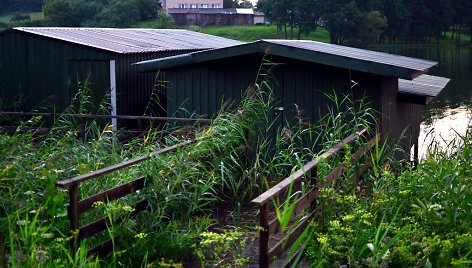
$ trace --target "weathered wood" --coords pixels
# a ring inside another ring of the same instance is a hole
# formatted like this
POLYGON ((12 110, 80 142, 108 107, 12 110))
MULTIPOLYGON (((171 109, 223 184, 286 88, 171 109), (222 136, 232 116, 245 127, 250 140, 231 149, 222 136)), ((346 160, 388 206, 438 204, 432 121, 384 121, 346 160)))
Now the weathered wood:
MULTIPOLYGON (((342 163, 337 167, 330 172, 325 178, 325 180, 321 183, 322 187, 323 187, 327 186, 331 184, 337 179, 344 175, 348 169, 347 168, 345 163, 342 163)), ((369 141, 366 145, 357 150, 351 157, 350 162, 351 165, 355 163, 357 161, 364 155, 374 146, 376 142, 376 138, 378 138, 378 134, 375 137, 370 140, 369 141)))
MULTIPOLYGON (((312 169, 316 167, 318 163, 317 159, 311 161, 298 170, 296 172, 279 183, 253 200, 252 201, 253 203, 262 204, 266 203, 278 196, 281 192, 285 190, 292 184, 299 182, 307 172, 311 172, 312 169)), ((339 143, 329 149, 318 158, 323 159, 330 159, 339 152, 342 148, 343 144, 348 144, 355 140, 359 136, 365 134, 367 130, 364 128, 359 131, 359 132, 352 134, 343 140, 339 143)))
MULTIPOLYGON (((313 201, 317 199, 318 193, 315 189, 311 189, 296 201, 295 206, 294 212, 291 216, 290 220, 292 220, 297 217, 306 206, 306 205, 311 203, 313 201)), ((270 221, 268 231, 269 229, 269 236, 277 233, 280 232, 280 223, 278 219, 279 218, 276 218, 270 221)))
MULTIPOLYGON (((77 209, 78 199, 78 185, 71 185, 69 188, 69 209, 68 211, 71 229, 72 233, 75 234, 76 230, 80 229, 79 228, 79 214, 77 209)), ((78 249, 79 243, 78 238, 74 234, 71 240, 71 246, 74 257, 78 249)))
MULTIPOLYGON (((316 183, 317 177, 317 167, 318 161, 315 159, 306 164, 306 165, 252 201, 260 206, 261 210, 260 227, 264 226, 260 233, 260 263, 261 267, 268 267, 274 258, 283 255, 296 241, 308 225, 310 221, 318 211, 316 208, 316 199, 318 196, 318 187, 323 187, 332 183, 338 178, 344 175, 348 169, 347 164, 342 163, 331 171, 325 178, 324 183, 316 183), (294 212, 290 220, 296 218, 307 205, 310 205, 311 210, 308 215, 304 218, 280 241, 271 249, 267 252, 269 236, 280 232, 280 223, 277 218, 267 222, 267 211, 269 202, 280 195, 293 183, 298 183, 309 171, 313 189, 311 189, 296 201, 294 212)), ((367 134, 365 127, 358 132, 349 136, 339 143, 329 149, 319 157, 323 160, 330 159, 335 155, 342 154, 344 144, 348 144, 352 142, 360 136, 367 134)), ((369 151, 375 144, 377 136, 369 140, 367 144, 359 149, 351 156, 349 165, 353 164, 369 151)), ((296 252, 288 261, 284 266, 287 267, 295 260, 296 252)), ((369 165, 368 159, 367 163, 361 166, 360 168, 363 174, 369 165)))
POLYGON ((270 261, 268 255, 268 246, 269 238, 268 227, 269 229, 268 222, 268 203, 265 203, 261 205, 260 210, 260 224, 259 222, 261 229, 260 228, 259 247, 259 262, 260 268, 268 268, 270 263, 270 261))
POLYGON ((182 143, 161 149, 156 152, 152 153, 147 156, 138 157, 134 159, 130 160, 114 165, 107 167, 85 174, 72 178, 61 181, 56 183, 57 187, 64 188, 68 187, 72 185, 78 184, 97 177, 108 174, 113 172, 142 162, 147 160, 156 155, 161 154, 167 153, 173 151, 174 151, 178 148, 186 146, 195 142, 195 140, 191 140, 182 143))
MULTIPOLYGON (((78 238, 79 241, 85 238, 92 236, 101 232, 107 229, 107 227, 110 223, 108 217, 103 217, 80 228, 78 238)), ((134 210, 131 214, 131 215, 135 215, 137 213, 146 209, 147 205, 147 200, 144 199, 139 201, 133 206, 134 210)), ((124 219, 125 218, 119 217, 112 223, 115 224, 120 224, 124 219)))
POLYGON ((109 202, 117 199, 137 191, 143 188, 145 184, 145 177, 140 178, 125 184, 120 185, 116 187, 102 192, 85 199, 78 202, 78 214, 82 214, 92 209, 95 202, 101 201, 104 202, 109 202))
POLYGON ((7 264, 6 247, 5 242, 5 237, 2 231, 0 229, 0 267, 6 268, 8 267, 7 264))
POLYGON ((287 256, 289 257, 287 261, 284 264, 284 268, 287 268, 292 267, 293 264, 295 264, 296 259, 299 254, 303 254, 305 253, 305 249, 302 247, 300 247, 300 248, 294 251, 292 255, 293 256, 287 256), (303 249, 303 253, 302 251, 303 249))
POLYGON ((138 116, 130 115, 110 115, 88 114, 74 114, 52 113, 28 112, 10 112, 0 111, 0 115, 12 115, 21 117, 28 116, 39 116, 54 117, 67 116, 79 118, 90 119, 110 119, 117 118, 115 119, 134 120, 138 120, 161 121, 167 121, 188 122, 202 122, 209 123, 213 120, 202 118, 187 118, 165 117, 138 116))
MULTIPOLYGON (((113 249, 113 241, 110 239, 92 248, 87 251, 87 256, 98 255, 103 255, 108 253, 112 251, 113 249)), ((117 244, 121 239, 119 236, 115 236, 114 239, 114 243, 117 244)))
POLYGON ((342 176, 347 171, 347 167, 346 169, 345 164, 341 164, 341 165, 335 168, 325 177, 324 181, 320 183, 323 186, 321 187, 325 187, 332 184, 335 180, 342 176))
POLYGON ((271 249, 270 249, 268 254, 269 260, 273 259, 274 257, 278 257, 282 255, 285 251, 293 245, 293 244, 303 232, 308 225, 310 221, 313 217, 317 211, 313 211, 304 218, 298 225, 271 249))

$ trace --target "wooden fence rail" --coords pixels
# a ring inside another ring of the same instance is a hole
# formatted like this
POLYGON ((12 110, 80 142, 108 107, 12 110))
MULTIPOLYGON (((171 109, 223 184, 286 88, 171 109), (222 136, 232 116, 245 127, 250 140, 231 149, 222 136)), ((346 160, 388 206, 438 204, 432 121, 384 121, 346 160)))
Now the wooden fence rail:
POLYGON ((5 237, 2 231, 0 229, 0 267, 5 268, 7 267, 7 257, 6 252, 5 237))
MULTIPOLYGON (((107 167, 85 174, 72 178, 57 182, 56 186, 60 188, 67 188, 69 191, 69 205, 68 216, 70 223, 71 233, 77 233, 71 241, 72 255, 73 257, 77 251, 81 240, 99 233, 107 229, 108 219, 107 217, 102 218, 83 226, 79 226, 79 221, 80 215, 92 210, 95 202, 101 201, 106 203, 126 196, 144 188, 145 186, 145 177, 138 178, 130 182, 117 186, 81 200, 79 200, 79 188, 80 184, 92 179, 133 166, 147 160, 156 155, 168 153, 189 145, 196 141, 192 140, 161 149, 146 156, 140 157, 107 167)), ((97 253, 102 253, 109 252, 112 248, 112 241, 108 240, 100 245, 96 246, 88 251, 89 255, 97 253)), ((144 198, 134 204, 134 213, 147 209, 147 202, 144 198)), ((117 219, 115 223, 119 223, 122 219, 117 219)))
MULTIPOLYGON (((162 122, 190 122, 206 124, 211 123, 212 119, 200 118, 192 118, 170 117, 137 116, 131 115, 114 115, 92 114, 82 114, 60 113, 25 112, 18 112, 0 111, 0 116, 25 117, 37 116, 58 118, 59 117, 66 116, 80 119, 79 132, 84 134, 85 120, 90 119, 109 119, 132 120, 137 121, 138 131, 134 131, 126 130, 127 133, 132 134, 140 134, 145 128, 145 124, 142 122, 155 122, 153 121, 162 122)), ((47 134, 52 128, 36 127, 22 127, 22 128, 23 131, 33 131, 38 134, 47 134)), ((11 133, 15 133, 17 130, 17 126, 0 126, 0 131, 11 133)))
POLYGON ((169 117, 159 117, 145 116, 123 115, 112 115, 90 114, 79 114, 57 113, 52 113, 30 112, 16 112, 0 111, 0 116, 5 115, 17 116, 21 117, 30 116, 37 116, 54 117, 67 116, 86 119, 113 119, 136 120, 163 121, 169 121, 192 122, 200 122, 209 123, 213 120, 202 118, 191 118, 169 117))
MULTIPOLYGON (((320 181, 317 174, 317 166, 320 160, 316 159, 309 162, 291 175, 253 200, 252 202, 258 205, 260 210, 259 215, 260 232, 259 251, 259 264, 261 268, 266 268, 272 263, 274 259, 281 256, 288 251, 305 229, 316 213, 315 203, 318 196, 318 189, 325 187, 331 184, 338 178, 345 174, 348 169, 348 165, 344 162, 330 172, 324 179, 320 181), (307 207, 309 208, 300 222, 285 234, 281 234, 280 222, 277 218, 269 219, 270 210, 269 205, 274 202, 293 185, 301 183, 305 179, 309 181, 312 187, 303 194, 295 203, 295 207, 292 219, 300 215, 307 207), (270 237, 279 234, 283 236, 274 246, 270 248, 270 237)), ((368 135, 366 129, 361 129, 360 131, 349 136, 336 145, 329 149, 318 158, 324 161, 330 159, 337 155, 342 155, 343 145, 351 143, 360 137, 368 135)), ((350 164, 353 164, 359 160, 373 147, 380 136, 377 134, 351 156, 350 164)), ((352 177, 356 179, 364 173, 370 165, 370 161, 366 161, 352 177)), ((283 265, 288 268, 294 261, 299 252, 295 252, 283 265)))

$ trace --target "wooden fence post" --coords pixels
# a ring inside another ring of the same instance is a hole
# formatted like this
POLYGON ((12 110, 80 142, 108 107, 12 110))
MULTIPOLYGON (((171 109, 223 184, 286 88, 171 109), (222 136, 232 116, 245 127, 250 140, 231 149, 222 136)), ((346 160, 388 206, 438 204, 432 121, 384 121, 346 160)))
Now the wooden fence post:
POLYGON ((268 246, 269 238, 269 232, 268 211, 268 203, 265 203, 260 206, 260 226, 261 228, 260 233, 259 250, 260 248, 259 257, 259 262, 260 268, 268 268, 269 266, 268 246))
POLYGON ((75 256, 77 252, 79 245, 79 236, 78 232, 79 228, 79 224, 78 203, 78 184, 73 184, 69 186, 70 203, 69 201, 70 206, 68 213, 69 213, 69 217, 72 235, 71 244, 72 254, 72 256, 75 260, 75 256))
MULTIPOLYGON (((314 166, 310 173, 310 180, 312 184, 311 188, 312 187, 316 192, 318 189, 318 182, 317 166, 314 166)), ((317 198, 316 198, 310 203, 310 207, 311 211, 314 211, 316 208, 316 202, 317 198)))
POLYGON ((7 266, 6 245, 5 247, 5 237, 2 231, 0 231, 0 266, 4 268, 8 267, 7 266))

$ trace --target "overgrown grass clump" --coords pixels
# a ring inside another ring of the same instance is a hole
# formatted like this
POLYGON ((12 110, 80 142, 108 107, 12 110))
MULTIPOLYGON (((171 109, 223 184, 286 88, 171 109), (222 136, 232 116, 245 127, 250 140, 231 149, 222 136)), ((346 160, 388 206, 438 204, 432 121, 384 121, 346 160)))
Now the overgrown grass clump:
MULTIPOLYGON (((212 266, 245 266, 249 262, 242 249, 246 235, 236 228, 216 233, 207 231, 215 222, 213 211, 216 205, 224 204, 237 210, 244 204, 355 131, 365 126, 373 134, 376 115, 365 100, 353 100, 348 96, 326 95, 332 102, 328 112, 317 125, 301 119, 278 128, 273 123, 272 107, 271 82, 264 79, 249 89, 238 106, 220 112, 209 126, 192 133, 195 143, 169 154, 159 155, 134 167, 85 183, 79 191, 82 198, 145 175, 148 184, 139 194, 119 202, 97 203, 95 212, 84 215, 83 222, 106 216, 109 220, 107 232, 100 237, 83 241, 78 252, 71 253, 69 243, 73 238, 67 217, 68 192, 56 188, 56 182, 121 162, 185 140, 167 126, 159 131, 150 131, 144 137, 120 143, 108 124, 97 122, 86 123, 64 116, 58 117, 50 134, 38 137, 34 132, 18 132, 13 135, 0 134, 0 231, 5 234, 9 265, 15 267, 126 266, 148 266, 179 267, 186 261, 212 266), (119 235, 123 238, 113 245, 113 251, 107 256, 87 258, 85 252, 93 243, 119 235), (149 209, 131 218, 131 202, 143 197, 149 201, 149 209), (125 219, 118 224, 117 217, 125 219)), ((472 129, 468 130, 455 154, 447 155, 437 150, 424 162, 415 167, 393 159, 395 149, 378 142, 367 160, 374 166, 361 181, 354 181, 349 177, 339 180, 332 186, 320 189, 317 218, 311 223, 306 243, 308 260, 314 267, 361 267, 466 266, 472 262, 472 213, 472 168, 472 129)), ((71 113, 92 114, 108 111, 105 105, 95 104, 85 83, 69 109, 71 113)), ((359 143, 344 147, 344 156, 329 162, 321 160, 318 169, 319 179, 338 163, 350 163, 349 158, 356 149, 363 145, 362 139, 359 143)), ((37 126, 40 118, 33 117, 21 126, 37 126)), ((353 164, 347 174, 353 174, 358 166, 353 164)))
MULTIPOLYGON (((332 186, 321 190, 320 203, 321 212, 313 224, 313 239, 309 244, 307 255, 309 261, 316 267, 339 267, 345 265, 349 267, 466 267, 472 263, 472 213, 472 168, 470 164, 472 160, 472 130, 469 126, 466 136, 458 137, 463 140, 461 147, 456 149, 454 154, 447 154, 440 151, 431 152, 428 159, 414 168, 407 164, 400 172, 393 172, 395 162, 387 161, 372 170, 361 184, 344 179, 332 186)), ((377 145, 377 151, 384 147, 377 145)))
MULTIPOLYGON (((248 141, 267 125, 267 106, 272 97, 261 88, 256 87, 248 90, 240 105, 234 110, 221 112, 210 126, 193 134, 196 142, 171 154, 157 155, 148 161, 129 169, 87 182, 80 189, 81 198, 132 180, 140 176, 146 176, 148 185, 139 195, 146 198, 150 205, 148 210, 134 218, 128 217, 132 211, 129 202, 137 198, 107 204, 97 203, 95 212, 85 214, 82 222, 89 222, 105 215, 109 220, 108 233, 99 238, 85 240, 75 254, 70 253, 69 243, 73 237, 69 230, 69 222, 67 218, 68 197, 66 191, 56 188, 56 182, 121 162, 139 155, 145 155, 159 148, 182 142, 182 138, 172 135, 172 128, 150 133, 143 138, 121 143, 108 125, 103 126, 96 122, 84 123, 74 118, 63 116, 56 120, 53 129, 48 135, 39 137, 33 132, 0 135, 1 154, 0 165, 0 205, 1 211, 0 230, 6 235, 9 263, 13 266, 74 266, 78 265, 97 266, 107 263, 116 266, 127 266, 144 265, 153 263, 163 265, 172 261, 185 259, 193 250, 198 235, 205 232, 214 222, 211 211, 213 205, 223 202, 235 206, 248 201, 260 183, 251 174, 252 170, 248 164, 252 154, 248 141), (122 242, 114 244, 113 253, 100 259, 86 257, 85 251, 100 239, 113 238, 116 234, 122 236, 122 242), (125 218, 120 224, 115 221, 118 217, 125 218)), ((86 83, 67 112, 82 114, 92 114, 106 111, 106 107, 94 104, 86 83)), ((33 118, 22 125, 37 126, 40 118, 33 118)))

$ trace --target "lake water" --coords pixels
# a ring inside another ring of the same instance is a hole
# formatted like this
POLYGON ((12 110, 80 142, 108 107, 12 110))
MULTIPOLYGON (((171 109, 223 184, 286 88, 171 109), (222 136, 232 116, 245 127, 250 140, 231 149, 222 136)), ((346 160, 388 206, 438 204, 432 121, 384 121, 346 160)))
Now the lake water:
POLYGON ((420 158, 422 158, 433 141, 437 141, 444 149, 454 140, 457 135, 464 135, 472 120, 472 48, 439 48, 435 47, 405 48, 391 47, 391 48, 382 49, 387 52, 425 59, 431 60, 439 62, 438 66, 430 70, 429 74, 450 78, 451 80, 445 89, 425 107, 422 114, 423 118, 419 140, 419 150, 420 158))

